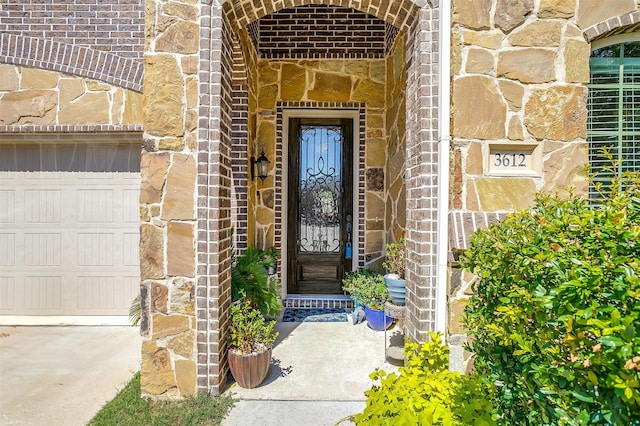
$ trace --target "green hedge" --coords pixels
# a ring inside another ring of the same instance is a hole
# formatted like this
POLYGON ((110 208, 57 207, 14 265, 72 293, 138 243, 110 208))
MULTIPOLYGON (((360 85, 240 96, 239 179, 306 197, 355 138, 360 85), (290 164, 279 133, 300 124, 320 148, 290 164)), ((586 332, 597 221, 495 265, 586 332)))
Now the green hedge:
POLYGON ((494 405, 503 424, 565 425, 599 424, 640 425, 640 224, 639 180, 637 176, 627 182, 626 190, 617 191, 595 205, 579 198, 561 199, 547 195, 538 195, 534 206, 528 210, 510 215, 503 221, 475 234, 461 261, 462 267, 479 275, 466 311, 465 322, 471 337, 477 372, 497 387, 494 405))

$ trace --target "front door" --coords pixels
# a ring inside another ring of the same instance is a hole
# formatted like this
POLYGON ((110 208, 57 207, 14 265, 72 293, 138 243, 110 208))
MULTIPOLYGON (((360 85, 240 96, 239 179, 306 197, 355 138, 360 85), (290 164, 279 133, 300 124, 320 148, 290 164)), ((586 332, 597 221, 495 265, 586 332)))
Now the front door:
POLYGON ((287 285, 289 294, 341 294, 342 279, 346 271, 350 271, 351 261, 353 228, 352 193, 352 179, 353 121, 349 119, 331 119, 291 118, 289 122, 288 242, 288 274, 287 285))

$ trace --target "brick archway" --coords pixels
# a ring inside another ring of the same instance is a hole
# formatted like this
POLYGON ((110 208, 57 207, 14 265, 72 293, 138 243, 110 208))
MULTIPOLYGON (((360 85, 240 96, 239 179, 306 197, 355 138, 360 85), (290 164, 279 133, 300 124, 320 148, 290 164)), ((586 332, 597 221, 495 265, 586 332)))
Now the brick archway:
POLYGON ((375 0, 354 1, 350 0, 326 0, 322 1, 314 0, 294 0, 282 5, 282 2, 257 0, 251 0, 231 1, 227 0, 223 5, 224 13, 232 27, 241 28, 265 16, 281 9, 299 6, 316 5, 329 5, 355 9, 376 17, 394 26, 400 30, 408 31, 411 27, 419 9, 425 6, 433 7, 432 1, 420 0, 401 0, 397 1, 375 0))
MULTIPOLYGON (((231 201, 233 178, 234 130, 243 125, 234 119, 234 88, 243 77, 233 62, 237 53, 237 29, 276 10, 275 2, 240 1, 199 5, 199 16, 191 14, 191 6, 185 6, 181 21, 173 25, 147 28, 151 37, 145 57, 145 141, 142 161, 150 165, 149 173, 143 171, 143 209, 151 213, 142 226, 141 261, 143 302, 147 325, 144 329, 147 339, 143 344, 142 393, 160 395, 220 392, 227 375, 225 344, 230 296, 231 201), (173 294, 183 294, 190 287, 192 304, 178 300, 173 307, 173 294), (193 339, 193 351, 182 350, 189 339, 193 339)), ((395 2, 315 1, 303 0, 286 6, 317 4, 351 7, 376 16, 400 28, 405 35, 406 91, 406 150, 404 172, 407 197, 406 233, 409 249, 407 334, 418 340, 426 340, 427 333, 435 328, 436 251, 438 115, 438 9, 424 0, 395 2)), ((161 0, 150 0, 154 5, 146 22, 155 22, 165 6, 161 0)), ((246 57, 247 68, 254 65, 246 57)))
POLYGON ((585 29, 583 32, 585 39, 590 42, 626 33, 636 32, 640 30, 640 11, 635 11, 624 15, 615 17, 614 17, 593 25, 585 29))
POLYGON ((45 70, 62 72, 71 75, 93 79, 141 93, 142 91, 143 65, 141 61, 94 49, 86 46, 63 43, 49 39, 43 39, 6 33, 1 33, 0 38, 0 62, 37 68, 45 70))

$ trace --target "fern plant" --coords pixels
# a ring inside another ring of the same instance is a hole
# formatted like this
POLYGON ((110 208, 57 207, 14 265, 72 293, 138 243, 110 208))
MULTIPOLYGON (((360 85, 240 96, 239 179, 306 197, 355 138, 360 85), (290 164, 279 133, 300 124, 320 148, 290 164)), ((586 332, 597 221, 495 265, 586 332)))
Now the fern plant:
POLYGON ((267 268, 274 266, 275 258, 267 255, 262 251, 252 246, 248 248, 242 255, 237 256, 231 271, 232 285, 232 298, 234 301, 239 300, 247 300, 252 306, 263 314, 269 316, 275 316, 279 315, 282 309, 282 303, 279 296, 279 283, 277 278, 268 276, 267 268))

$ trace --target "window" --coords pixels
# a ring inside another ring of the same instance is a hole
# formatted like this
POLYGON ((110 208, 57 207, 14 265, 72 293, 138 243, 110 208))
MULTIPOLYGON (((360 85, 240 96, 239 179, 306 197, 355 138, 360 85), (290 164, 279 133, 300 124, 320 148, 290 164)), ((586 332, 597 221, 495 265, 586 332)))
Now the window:
MULTIPOLYGON (((615 44, 595 44, 590 60, 591 79, 587 104, 589 115, 587 133, 589 148, 589 161, 593 172, 598 173, 597 181, 602 182, 604 188, 610 185, 612 173, 603 169, 612 164, 603 152, 605 148, 612 154, 613 159, 620 162, 620 171, 640 171, 640 34, 625 37, 630 40, 615 44)), ((592 186, 589 194, 592 199, 599 197, 592 186)))

